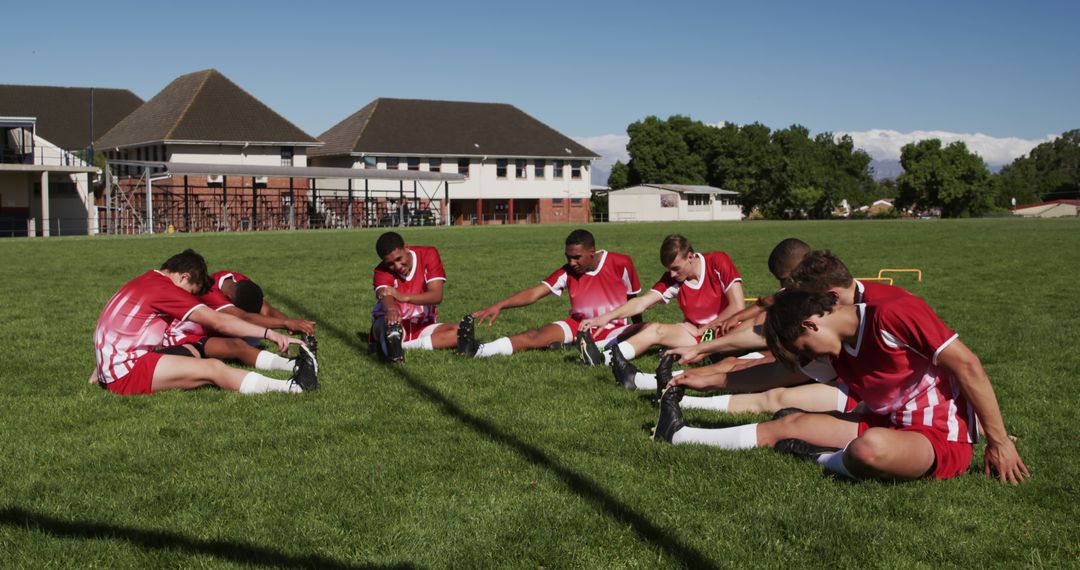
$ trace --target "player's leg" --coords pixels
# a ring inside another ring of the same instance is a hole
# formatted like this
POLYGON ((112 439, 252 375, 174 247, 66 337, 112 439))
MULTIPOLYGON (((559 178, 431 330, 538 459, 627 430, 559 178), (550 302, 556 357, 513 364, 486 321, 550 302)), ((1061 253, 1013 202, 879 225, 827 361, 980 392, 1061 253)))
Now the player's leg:
POLYGON ((403 345, 405 349, 413 349, 430 350, 452 348, 457 347, 457 341, 458 325, 454 325, 441 323, 435 323, 423 328, 415 339, 410 339, 403 345))
POLYGON ((904 431, 881 427, 874 427, 867 430, 847 446, 842 455, 843 465, 849 473, 841 473, 861 479, 868 478, 890 480, 909 480, 921 478, 929 472, 935 463, 935 449, 929 439, 923 434, 913 431, 904 431))
POLYGON ((224 360, 235 360, 258 369, 276 371, 293 371, 295 364, 294 360, 250 345, 244 339, 224 337, 207 337, 202 342, 202 357, 224 360))
POLYGON ((833 386, 819 383, 813 383, 799 386, 774 388, 760 393, 739 394, 705 397, 684 396, 681 404, 684 409, 702 409, 732 413, 773 413, 784 408, 797 408, 810 412, 845 412, 847 397, 842 391, 833 386))
POLYGON ((300 384, 291 380, 276 380, 259 374, 231 367, 216 359, 204 359, 162 354, 153 372, 152 387, 153 392, 176 389, 193 389, 209 385, 213 385, 225 390, 246 393, 285 392, 302 392, 300 384))
POLYGON ((573 329, 570 323, 571 319, 552 323, 508 337, 501 337, 493 341, 479 345, 474 355, 476 358, 480 358, 501 355, 509 355, 519 351, 545 348, 556 343, 570 343, 574 337, 573 329))

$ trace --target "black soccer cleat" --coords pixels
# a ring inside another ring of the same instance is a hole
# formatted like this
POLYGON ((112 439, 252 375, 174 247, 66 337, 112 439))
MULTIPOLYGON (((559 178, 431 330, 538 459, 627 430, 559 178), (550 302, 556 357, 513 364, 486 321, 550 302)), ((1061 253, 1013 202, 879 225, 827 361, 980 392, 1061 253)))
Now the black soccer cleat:
POLYGON ((791 407, 783 408, 775 412, 772 417, 772 420, 777 420, 790 415, 798 413, 808 413, 804 410, 799 408, 791 407))
POLYGON ((463 356, 474 357, 479 347, 479 344, 475 337, 475 319, 470 315, 465 315, 460 322, 457 334, 457 346, 456 353, 463 356))
POLYGON ((315 335, 302 335, 301 339, 304 343, 309 349, 313 355, 317 357, 317 341, 315 335))
POLYGON ((839 448, 816 446, 809 443, 804 440, 793 438, 779 440, 774 444, 773 449, 779 452, 789 454, 799 458, 811 461, 815 461, 821 456, 828 453, 839 451, 839 448))
POLYGON ((579 330, 576 336, 575 342, 578 348, 580 358, 582 363, 587 366, 595 366, 604 364, 605 362, 603 354, 596 345, 588 331, 579 330))
POLYGON ((635 376, 640 371, 627 360, 617 346, 611 348, 611 367, 617 384, 628 390, 636 390, 635 376))
POLYGON ((659 400, 672 377, 672 366, 675 359, 674 355, 664 354, 661 358, 655 373, 656 383, 656 395, 659 400))
POLYGON ((299 355, 294 359, 295 365, 294 374, 291 381, 298 386, 305 392, 319 389, 320 385, 318 381, 318 364, 314 353, 306 347, 301 345, 299 348, 299 355))
POLYGON ((679 404, 683 396, 683 387, 675 386, 663 392, 659 404, 660 410, 658 420, 651 439, 658 441, 672 442, 673 434, 685 426, 682 412, 679 404))
POLYGON ((404 330, 400 324, 387 325, 385 336, 386 358, 392 363, 403 363, 405 360, 405 354, 403 346, 404 330))

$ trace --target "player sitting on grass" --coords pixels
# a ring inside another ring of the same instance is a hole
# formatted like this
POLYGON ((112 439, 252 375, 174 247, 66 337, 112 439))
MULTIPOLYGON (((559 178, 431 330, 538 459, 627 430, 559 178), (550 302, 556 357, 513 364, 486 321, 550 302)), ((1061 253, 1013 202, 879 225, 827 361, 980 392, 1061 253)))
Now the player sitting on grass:
POLYGON ((1019 482, 1030 476, 1005 428, 994 391, 977 356, 959 340, 922 299, 908 294, 876 304, 839 305, 831 295, 785 290, 768 311, 765 331, 769 346, 778 359, 792 366, 799 360, 826 357, 868 409, 866 414, 842 416, 818 413, 793 413, 775 421, 718 429, 702 429, 685 426, 679 404, 683 388, 670 386, 661 399, 660 414, 654 438, 675 443, 698 443, 732 449, 769 447, 820 463, 829 472, 852 479, 912 480, 921 478, 946 479, 962 474, 970 466, 978 421, 988 437, 984 460, 985 473, 995 472, 1002 482, 1019 482))
MULTIPOLYGON (((631 258, 625 255, 604 250, 596 250, 594 237, 589 231, 578 229, 570 233, 565 241, 566 263, 538 284, 463 318, 459 330, 458 353, 478 357, 507 355, 524 350, 546 348, 555 343, 570 343, 583 320, 605 313, 623 304, 640 290, 639 280, 631 258), (490 325, 494 323, 502 310, 530 305, 551 294, 561 297, 563 290, 569 291, 570 301, 570 317, 538 328, 483 344, 477 344, 474 325, 488 319, 490 325)), ((623 319, 613 319, 591 332, 590 342, 613 342, 629 324, 623 319)))
MULTIPOLYGON (((764 339, 760 333, 760 325, 764 318, 764 307, 772 301, 770 297, 750 307, 739 311, 721 322, 718 331, 727 331, 723 336, 695 344, 671 348, 664 353, 677 358, 681 355, 694 355, 693 360, 684 357, 683 363, 697 362, 707 354, 701 347, 717 347, 725 354, 743 355, 764 349, 764 339)), ((636 349, 630 347, 626 350, 610 351, 605 353, 611 364, 616 383, 629 390, 658 390, 664 387, 657 385, 656 374, 643 373, 630 363, 627 354, 636 353, 636 349)), ((787 238, 779 243, 771 252, 768 261, 769 270, 778 280, 782 288, 789 283, 791 272, 810 251, 810 247, 799 239, 787 238)), ((755 364, 772 363, 772 358, 761 358, 759 353, 758 358, 728 359, 706 367, 684 371, 696 375, 708 377, 717 374, 725 374, 755 364)), ((670 380, 672 360, 662 360, 658 370, 670 380)), ((742 307, 740 303, 731 308, 742 307)))
POLYGON ((93 337, 95 352, 98 383, 112 392, 125 395, 150 393, 173 389, 191 389, 209 385, 240 393, 299 392, 318 388, 317 363, 314 356, 301 341, 281 334, 269 328, 255 325, 230 314, 211 310, 194 295, 207 293, 211 285, 203 257, 189 249, 168 259, 159 270, 149 271, 124 285, 107 303, 100 317, 93 337), (228 336, 271 340, 283 353, 291 343, 301 345, 292 380, 279 380, 228 366, 218 359, 201 359, 156 351, 164 340, 166 330, 173 320, 188 320, 228 336))
POLYGON ((407 246, 401 236, 395 232, 385 232, 376 241, 376 252, 381 261, 374 269, 373 284, 377 301, 372 311, 373 323, 369 337, 371 343, 385 359, 391 362, 404 362, 404 349, 421 349, 428 350, 449 348, 457 346, 457 325, 437 323, 437 305, 442 302, 444 284, 447 278, 438 250, 429 246, 407 246))
POLYGON ((582 321, 579 328, 582 332, 607 326, 609 322, 635 316, 661 301, 665 303, 676 297, 685 321, 677 324, 647 323, 604 353, 584 334, 579 341, 582 362, 588 366, 609 363, 616 350, 628 361, 655 344, 668 348, 693 345, 701 341, 703 337, 711 338, 713 328, 744 308, 744 299, 741 278, 730 257, 721 251, 702 254, 696 253, 687 238, 679 234, 671 234, 663 240, 660 250, 660 261, 667 271, 647 294, 630 300, 609 312, 582 321))

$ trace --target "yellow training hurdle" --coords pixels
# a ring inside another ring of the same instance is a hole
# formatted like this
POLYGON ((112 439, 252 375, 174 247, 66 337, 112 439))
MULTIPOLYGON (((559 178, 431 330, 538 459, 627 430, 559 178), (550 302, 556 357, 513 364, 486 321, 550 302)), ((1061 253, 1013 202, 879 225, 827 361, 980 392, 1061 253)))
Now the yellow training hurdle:
POLYGON ((885 273, 917 273, 917 282, 922 282, 923 278, 921 269, 881 269, 878 274, 878 278, 881 279, 885 273))

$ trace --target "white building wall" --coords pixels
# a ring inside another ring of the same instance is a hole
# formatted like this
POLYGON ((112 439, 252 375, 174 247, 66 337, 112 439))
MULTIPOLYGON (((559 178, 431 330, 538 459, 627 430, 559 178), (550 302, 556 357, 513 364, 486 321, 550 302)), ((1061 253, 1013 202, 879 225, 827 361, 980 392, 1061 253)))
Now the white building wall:
MULTIPOLYGON (((234 145, 197 145, 169 144, 165 146, 168 161, 177 162, 211 164, 277 166, 281 166, 281 146, 251 146, 245 147, 234 145)), ((307 167, 306 147, 294 147, 293 166, 302 167, 307 167)), ((129 150, 129 160, 133 156, 129 150)))
POLYGON ((625 191, 614 191, 608 194, 608 210, 609 220, 613 222, 624 221, 736 221, 742 219, 741 207, 734 204, 722 204, 720 197, 715 197, 711 203, 691 206, 686 197, 675 192, 647 187, 636 187, 625 191), (677 200, 676 205, 672 207, 662 207, 661 195, 677 200))

